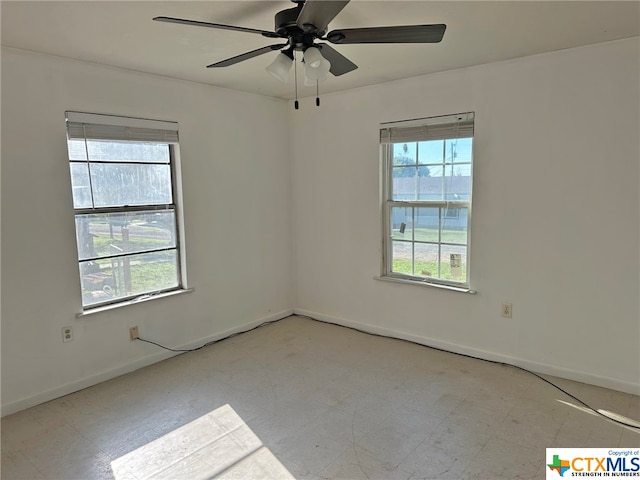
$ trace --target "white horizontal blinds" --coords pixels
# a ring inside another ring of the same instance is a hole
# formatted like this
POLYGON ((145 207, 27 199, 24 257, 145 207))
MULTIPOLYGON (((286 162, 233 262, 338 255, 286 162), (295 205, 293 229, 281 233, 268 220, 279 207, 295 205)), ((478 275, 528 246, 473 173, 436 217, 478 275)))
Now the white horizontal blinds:
POLYGON ((92 114, 77 112, 66 112, 68 138, 73 139, 83 139, 144 142, 155 143, 178 143, 178 123, 171 122, 105 115, 92 114))
POLYGON ((473 137, 474 131, 474 112, 465 113, 440 117, 434 117, 390 124, 382 124, 380 131, 380 144, 394 143, 417 142, 423 141, 473 137))

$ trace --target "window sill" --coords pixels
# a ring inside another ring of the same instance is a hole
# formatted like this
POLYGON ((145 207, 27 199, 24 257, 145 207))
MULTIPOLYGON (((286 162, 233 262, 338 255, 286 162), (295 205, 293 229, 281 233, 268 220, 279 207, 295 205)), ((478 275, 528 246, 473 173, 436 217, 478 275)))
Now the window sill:
POLYGON ((76 314, 77 319, 90 315, 112 310, 131 305, 143 303, 152 300, 169 297, 181 294, 190 293, 194 291, 194 289, 181 289, 155 294, 142 295, 138 297, 128 300, 112 304, 100 306, 94 308, 90 308, 80 313, 76 314))
POLYGON ((445 290, 456 292, 471 294, 475 294, 478 292, 465 287, 454 287, 454 286, 438 284, 434 283, 430 283, 426 281, 415 280, 406 278, 395 277, 389 276, 375 276, 374 279, 388 282, 406 284, 424 287, 430 287, 445 290))

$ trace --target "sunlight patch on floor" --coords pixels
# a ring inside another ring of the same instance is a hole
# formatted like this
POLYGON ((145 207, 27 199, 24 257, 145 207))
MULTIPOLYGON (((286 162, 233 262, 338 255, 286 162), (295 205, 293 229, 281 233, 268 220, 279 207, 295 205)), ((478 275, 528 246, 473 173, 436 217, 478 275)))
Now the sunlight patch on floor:
POLYGON ((233 478, 252 479, 274 478, 283 479, 294 479, 292 475, 262 443, 231 406, 227 404, 113 461, 111 465, 115 480, 172 479, 229 479, 233 478))
POLYGON ((602 409, 598 409, 597 413, 592 410, 587 408, 583 406, 573 404, 573 403, 562 400, 557 399, 557 401, 564 404, 594 416, 598 416, 598 412, 599 413, 604 416, 610 419, 630 425, 632 427, 626 426, 624 428, 629 428, 633 427, 636 429, 640 428, 640 422, 628 417, 617 413, 602 409))
POLYGON ((599 409, 598 412, 608 417, 621 422, 629 424, 637 429, 640 429, 640 422, 629 417, 612 412, 607 410, 599 409))

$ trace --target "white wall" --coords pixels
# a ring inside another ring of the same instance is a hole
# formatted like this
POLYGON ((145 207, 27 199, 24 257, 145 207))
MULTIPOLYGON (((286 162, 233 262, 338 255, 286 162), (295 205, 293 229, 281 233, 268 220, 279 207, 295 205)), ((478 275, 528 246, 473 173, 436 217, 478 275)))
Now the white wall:
POLYGON ((529 366, 542 371, 636 393, 640 392, 639 231, 639 57, 638 38, 389 83, 322 97, 320 109, 305 97, 298 111, 281 101, 206 86, 2 48, 2 414, 10 413, 167 357, 154 346, 128 341, 128 327, 139 324, 142 335, 175 346, 194 345, 296 310, 323 319, 529 366), (81 304, 64 127, 65 109, 173 120, 180 123, 188 279, 195 292, 76 319, 81 304), (468 111, 476 111, 476 145, 471 263, 472 295, 378 281, 381 247, 378 130, 380 122, 468 111), (504 299, 514 304, 514 319, 501 319, 498 308, 504 299), (74 327, 75 340, 61 342, 61 326, 74 327))
POLYGON ((312 99, 303 99, 299 111, 290 110, 293 172, 296 311, 328 320, 522 365, 541 371, 640 394, 639 237, 639 44, 636 38, 388 83, 322 97, 322 106, 316 109, 312 99), (475 295, 373 280, 380 273, 381 231, 378 123, 462 112, 476 111, 475 157, 471 260, 471 287, 479 292, 475 295), (501 301, 513 302, 513 320, 500 317, 501 301))
POLYGON ((173 346, 193 345, 291 312, 292 300, 290 238, 291 230, 289 150, 286 102, 232 91, 4 48, 2 52, 2 405, 4 414, 44 401, 167 357, 164 352, 151 345, 128 341, 128 327, 138 324, 142 336, 173 346), (77 319, 81 307, 70 180, 66 152, 64 116, 65 109, 177 121, 180 126, 188 282, 196 291, 77 319), (62 343, 61 327, 72 325, 76 339, 62 343))

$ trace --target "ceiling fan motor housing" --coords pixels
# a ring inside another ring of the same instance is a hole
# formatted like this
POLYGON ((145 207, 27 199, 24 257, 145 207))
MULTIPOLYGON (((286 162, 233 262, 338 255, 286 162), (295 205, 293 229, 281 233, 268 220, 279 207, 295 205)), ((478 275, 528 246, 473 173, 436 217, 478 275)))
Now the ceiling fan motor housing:
POLYGON ((275 14, 275 32, 279 35, 289 38, 291 46, 298 50, 304 50, 313 45, 314 40, 324 34, 324 32, 317 32, 317 28, 312 25, 306 25, 304 30, 298 26, 297 21, 304 2, 300 2, 297 7, 286 9, 275 14))

